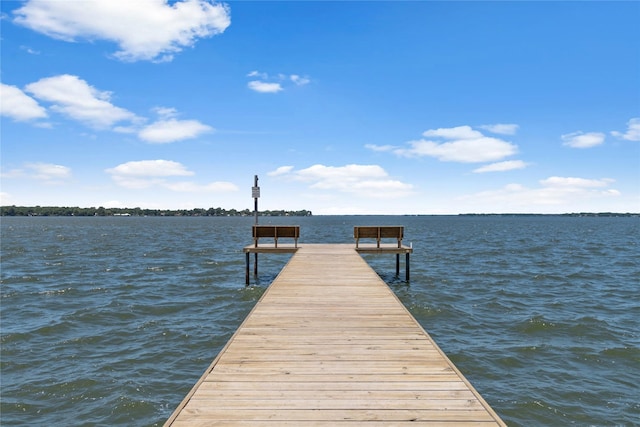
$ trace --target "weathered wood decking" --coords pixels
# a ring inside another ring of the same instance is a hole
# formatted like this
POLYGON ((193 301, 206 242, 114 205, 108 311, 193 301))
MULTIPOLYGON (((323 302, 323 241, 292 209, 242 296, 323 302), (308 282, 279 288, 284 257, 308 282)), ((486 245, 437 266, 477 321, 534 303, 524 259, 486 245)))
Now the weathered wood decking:
POLYGON ((414 319, 389 288, 357 253, 352 245, 302 245, 265 293, 241 326, 167 422, 166 427, 224 425, 263 426, 404 425, 488 426, 505 425, 414 319))

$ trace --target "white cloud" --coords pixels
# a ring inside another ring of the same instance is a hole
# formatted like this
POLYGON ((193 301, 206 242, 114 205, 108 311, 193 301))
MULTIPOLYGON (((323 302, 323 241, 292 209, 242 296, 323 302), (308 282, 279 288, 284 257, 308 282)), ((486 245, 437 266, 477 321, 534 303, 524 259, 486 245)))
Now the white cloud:
POLYGON ((268 74, 260 72, 256 70, 250 72, 246 75, 249 77, 258 77, 264 80, 268 79, 268 74))
POLYGON ((25 173, 23 169, 12 169, 8 171, 2 170, 0 173, 0 178, 5 178, 10 179, 24 177, 25 173))
POLYGON ((38 179, 45 180, 57 180, 69 178, 71 175, 71 169, 67 167, 60 165, 48 163, 29 163, 25 166, 36 174, 33 176, 38 179))
POLYGON ((173 118, 177 116, 178 114, 177 110, 175 108, 167 107, 156 107, 152 109, 160 118, 165 119, 173 118))
POLYGON ((23 46, 25 45, 19 47, 21 48, 19 49, 23 50, 32 55, 40 55, 41 52, 39 51, 37 51, 27 46, 23 46))
MULTIPOLYGON (((107 91, 99 91, 77 76, 71 75, 60 75, 52 77, 44 78, 26 86, 26 91, 33 94, 38 99, 52 103, 51 110, 95 128, 100 129, 109 129, 115 132, 129 134, 137 134, 140 139, 152 143, 168 143, 188 139, 195 138, 204 133, 214 131, 212 127, 195 120, 179 120, 175 118, 178 114, 176 108, 164 107, 156 107, 152 110, 158 115, 159 119, 153 123, 141 127, 142 123, 146 120, 125 109, 115 106, 111 102, 111 93, 107 91)), ((41 108, 40 114, 47 114, 34 100, 23 93, 17 88, 10 86, 3 85, 3 110, 5 105, 4 94, 8 90, 11 105, 21 105, 26 112, 28 107, 29 113, 22 113, 25 118, 29 114, 33 116, 38 114, 34 107, 41 108)))
POLYGON ((498 139, 485 137, 472 140, 461 140, 443 143, 423 140, 409 142, 412 148, 408 149, 399 149, 394 152, 400 155, 409 157, 418 156, 427 156, 434 157, 442 161, 469 163, 484 162, 498 160, 516 153, 516 148, 512 144, 498 139))
POLYGON ((0 83, 0 114, 11 118, 18 121, 24 121, 43 118, 47 118, 47 113, 45 109, 39 105, 37 101, 30 97, 17 87, 0 83))
POLYGON ((515 135, 520 125, 514 124, 494 124, 490 125, 484 125, 479 127, 495 134, 510 135, 515 135))
POLYGON ((275 176, 284 175, 292 171, 294 167, 292 166, 282 166, 275 169, 277 170, 272 171, 267 174, 269 176, 275 176))
POLYGON ((307 77, 303 77, 294 74, 290 76, 290 80, 294 83, 299 86, 302 86, 310 83, 310 79, 307 77))
POLYGON ((235 184, 228 182, 212 182, 204 185, 189 181, 170 181, 171 178, 189 176, 195 175, 195 173, 188 170, 185 166, 178 162, 166 160, 145 160, 141 161, 133 161, 121 164, 105 171, 111 175, 113 180, 120 186, 131 189, 145 189, 155 187, 164 188, 175 192, 192 193, 231 192, 239 190, 235 184))
POLYGON ((230 24, 230 11, 226 5, 202 0, 185 0, 169 4, 167 0, 104 1, 100 0, 66 1, 29 0, 20 8, 16 10, 14 22, 51 37, 67 41, 100 39, 115 42, 121 49, 115 53, 116 58, 126 61, 148 60, 167 61, 172 59, 174 53, 180 52, 183 48, 193 46, 199 39, 222 33, 230 24))
POLYGON ((85 81, 76 76, 70 75, 59 75, 54 77, 44 78, 26 86, 26 91, 32 94, 38 99, 53 103, 51 109, 64 115, 87 124, 96 128, 107 128, 121 121, 135 121, 139 119, 134 114, 122 108, 114 106, 110 101, 111 92, 100 91, 91 86, 85 81))
POLYGON ((531 188, 518 184, 510 184, 500 189, 481 192, 460 198, 472 203, 472 205, 493 206, 496 212, 537 212, 541 211, 548 212, 555 211, 574 212, 576 206, 584 202, 591 203, 598 199, 620 196, 620 191, 608 187, 615 181, 611 179, 589 179, 573 177, 562 177, 554 176, 539 181, 541 187, 531 188))
POLYGON ((353 164, 337 167, 317 164, 308 168, 297 171, 296 175, 301 179, 307 181, 333 182, 344 181, 351 181, 364 178, 370 179, 373 178, 382 178, 387 177, 386 171, 381 167, 377 165, 363 165, 353 164))
POLYGON ((514 160, 512 161, 507 161, 489 164, 473 170, 474 173, 499 172, 526 168, 527 164, 523 161, 519 160, 514 160))
POLYGON ((381 145, 383 146, 372 144, 366 144, 364 147, 373 151, 382 152, 386 152, 396 150, 398 147, 390 145, 381 145))
POLYGON ((605 139, 605 133, 594 132, 586 133, 579 131, 568 134, 562 135, 561 139, 565 142, 562 144, 574 148, 588 148, 593 147, 599 145, 603 143, 605 139))
POLYGON ((408 196, 413 193, 413 186, 391 178, 383 168, 377 165, 361 165, 353 164, 337 167, 317 164, 308 168, 296 171, 291 167, 277 168, 281 176, 288 176, 297 181, 308 183, 310 188, 315 190, 334 191, 351 194, 367 198, 396 198, 408 196))
POLYGON ((115 126, 112 130, 115 132, 125 134, 136 134, 139 132, 139 128, 135 126, 115 126))
POLYGON ((640 141, 640 118, 631 118, 627 123, 627 132, 623 133, 616 131, 612 131, 611 134, 616 137, 626 140, 633 141, 640 141))
POLYGON ((131 177, 157 177, 180 176, 190 176, 195 174, 188 170, 185 166, 178 162, 165 160, 144 160, 142 161, 133 161, 121 164, 113 168, 107 169, 106 171, 114 176, 131 177))
POLYGON ((276 93, 283 90, 282 86, 278 83, 270 83, 259 81, 250 81, 247 86, 252 90, 262 93, 276 93))
POLYGON ((160 120, 149 125, 140 130, 138 134, 139 138, 150 143, 169 143, 181 140, 195 138, 204 133, 215 130, 211 127, 194 120, 183 120, 169 119, 167 120, 160 120))
POLYGON ((541 184, 546 187, 563 188, 577 189, 582 188, 601 188, 609 185, 615 180, 609 179, 601 179, 597 180, 572 177, 561 177, 553 176, 540 181, 541 184))
POLYGON ((423 137, 437 137, 447 139, 452 139, 456 140, 463 139, 473 139, 482 138, 483 136, 481 132, 474 130, 469 126, 464 125, 452 128, 440 128, 423 132, 423 137))
POLYGON ((58 184, 71 178, 72 172, 70 168, 65 166, 50 163, 40 162, 28 162, 30 163, 25 163, 21 169, 14 169, 7 172, 2 172, 1 177, 4 179, 35 179, 40 181, 45 184, 58 184))
POLYGON ((311 81, 308 76, 301 76, 297 74, 293 74, 289 75, 281 73, 274 75, 270 75, 267 73, 255 70, 248 73, 247 77, 257 78, 260 80, 252 80, 246 85, 252 90, 262 93, 276 93, 285 90, 284 85, 291 82, 297 86, 303 86, 309 84, 311 81))
MULTIPOLYGON (((517 146, 509 142, 496 138, 485 136, 480 132, 468 126, 460 126, 452 128, 442 128, 424 131, 423 136, 444 139, 445 142, 422 139, 408 142, 409 148, 399 148, 392 151, 399 156, 412 157, 430 156, 442 161, 469 163, 496 161, 517 153, 517 146)), ((373 147, 379 151, 386 147, 373 147)))

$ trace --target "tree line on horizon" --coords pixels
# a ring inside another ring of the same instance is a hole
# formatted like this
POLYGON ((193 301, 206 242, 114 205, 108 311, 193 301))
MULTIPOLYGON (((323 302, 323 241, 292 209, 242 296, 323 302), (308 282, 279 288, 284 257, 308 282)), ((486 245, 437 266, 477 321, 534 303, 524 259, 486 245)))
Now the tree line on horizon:
MULTIPOLYGON (((217 208, 211 208, 205 209, 201 208, 176 210, 162 209, 126 208, 116 208, 92 207, 88 208, 72 207, 45 207, 37 206, 33 207, 11 206, 0 206, 0 216, 252 216, 256 213, 247 209, 242 210, 217 208)), ((266 210, 258 212, 259 216, 312 216, 312 212, 307 210, 299 210, 295 211, 283 210, 266 210)))

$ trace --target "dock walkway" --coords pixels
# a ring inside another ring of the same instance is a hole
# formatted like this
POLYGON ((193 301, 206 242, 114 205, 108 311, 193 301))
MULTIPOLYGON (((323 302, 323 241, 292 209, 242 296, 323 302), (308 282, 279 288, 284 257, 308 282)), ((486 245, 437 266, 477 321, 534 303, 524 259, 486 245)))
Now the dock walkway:
POLYGON ((392 291, 357 253, 351 244, 314 244, 301 246, 268 289, 237 331, 169 419, 165 426, 203 426, 222 425, 265 426, 393 425, 500 426, 505 425, 405 308, 392 291))

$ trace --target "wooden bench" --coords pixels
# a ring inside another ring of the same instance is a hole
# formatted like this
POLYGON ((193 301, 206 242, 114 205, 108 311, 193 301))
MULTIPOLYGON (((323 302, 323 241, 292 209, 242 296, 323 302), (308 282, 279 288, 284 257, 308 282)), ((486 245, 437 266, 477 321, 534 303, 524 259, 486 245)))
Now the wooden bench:
POLYGON ((258 248, 258 240, 261 238, 274 238, 275 248, 278 248, 278 238, 293 238, 295 247, 297 248, 297 244, 300 233, 300 226, 272 225, 253 225, 253 232, 254 246, 258 248))
POLYGON ((354 226, 354 237, 356 240, 356 248, 358 248, 360 238, 367 238, 376 239, 377 243, 377 248, 380 248, 381 239, 388 238, 393 238, 397 239, 398 248, 402 248, 402 242, 404 230, 404 226, 354 226))

